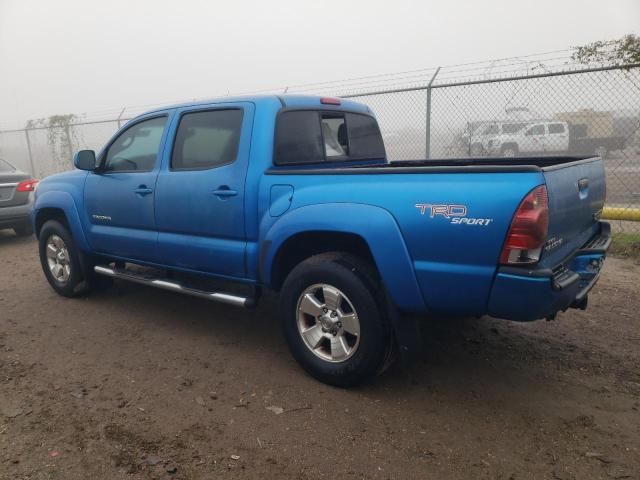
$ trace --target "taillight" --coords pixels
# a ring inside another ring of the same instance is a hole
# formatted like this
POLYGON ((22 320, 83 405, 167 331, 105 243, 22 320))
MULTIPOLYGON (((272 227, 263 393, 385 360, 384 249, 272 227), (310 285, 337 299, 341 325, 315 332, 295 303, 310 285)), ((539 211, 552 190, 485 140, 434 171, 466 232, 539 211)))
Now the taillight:
POLYGON ((538 262, 547 235, 549 211, 547 190, 545 186, 541 185, 529 192, 519 206, 513 218, 500 258, 501 264, 526 264, 538 262))
POLYGON ((16 189, 17 192, 30 192, 35 191, 37 185, 39 181, 40 180, 34 179, 29 179, 23 181, 19 183, 16 189))

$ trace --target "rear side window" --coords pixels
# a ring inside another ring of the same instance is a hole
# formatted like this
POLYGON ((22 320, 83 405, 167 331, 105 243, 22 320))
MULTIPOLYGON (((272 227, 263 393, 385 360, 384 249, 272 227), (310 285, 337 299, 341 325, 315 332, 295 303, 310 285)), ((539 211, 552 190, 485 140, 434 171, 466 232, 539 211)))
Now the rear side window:
POLYGON ((275 164, 297 164, 369 159, 386 159, 383 141, 377 123, 374 118, 366 115, 342 112, 310 111, 288 111, 280 114, 276 128, 275 164))
POLYGON ((559 123, 555 123, 553 124, 549 124, 548 128, 550 134, 558 134, 565 133, 565 128, 563 124, 559 123))
POLYGON ((182 116, 175 139, 171 162, 171 168, 175 170, 188 170, 207 169, 235 162, 238 152, 243 112, 240 108, 232 110, 219 110, 189 113, 182 116))

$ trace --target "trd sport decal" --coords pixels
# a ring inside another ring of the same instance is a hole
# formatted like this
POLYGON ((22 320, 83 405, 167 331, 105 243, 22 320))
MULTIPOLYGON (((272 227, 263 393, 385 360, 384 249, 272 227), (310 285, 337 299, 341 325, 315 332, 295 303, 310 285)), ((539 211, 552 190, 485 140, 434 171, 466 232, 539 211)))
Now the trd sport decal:
POLYGON ((448 220, 450 224, 465 225, 470 225, 487 226, 494 220, 491 218, 468 218, 467 215, 468 208, 464 205, 434 204, 426 204, 420 203, 414 205, 419 210, 421 215, 428 215, 429 218, 434 218, 440 216, 448 220))

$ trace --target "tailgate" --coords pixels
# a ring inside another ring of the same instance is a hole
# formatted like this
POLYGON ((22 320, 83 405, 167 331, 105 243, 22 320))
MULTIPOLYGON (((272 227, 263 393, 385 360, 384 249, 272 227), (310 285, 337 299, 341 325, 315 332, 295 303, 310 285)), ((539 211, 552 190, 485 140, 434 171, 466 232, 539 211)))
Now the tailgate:
POLYGON ((604 204, 606 192, 604 167, 601 159, 598 157, 544 168, 543 172, 548 193, 549 201, 549 224, 548 235, 540 263, 541 266, 551 267, 562 261, 566 257, 581 247, 595 234, 598 227, 598 221, 604 204))
POLYGON ((29 199, 29 192, 17 192, 16 188, 20 182, 30 178, 29 175, 19 172, 13 172, 9 173, 0 173, 0 208, 4 207, 8 207, 26 204, 29 199))

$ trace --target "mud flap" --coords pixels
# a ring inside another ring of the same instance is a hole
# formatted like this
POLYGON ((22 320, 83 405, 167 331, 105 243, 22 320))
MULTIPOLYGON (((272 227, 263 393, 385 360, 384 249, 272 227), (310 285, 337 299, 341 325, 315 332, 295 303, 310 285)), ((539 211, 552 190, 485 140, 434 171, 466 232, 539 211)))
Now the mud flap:
POLYGON ((419 318, 414 315, 401 314, 395 306, 387 294, 386 304, 387 306, 387 314, 391 324, 393 331, 397 353, 403 366, 409 365, 415 359, 423 344, 421 333, 419 327, 419 318))

